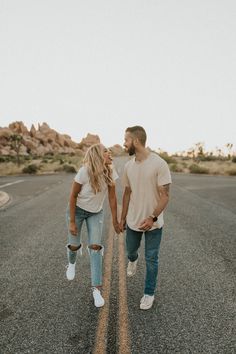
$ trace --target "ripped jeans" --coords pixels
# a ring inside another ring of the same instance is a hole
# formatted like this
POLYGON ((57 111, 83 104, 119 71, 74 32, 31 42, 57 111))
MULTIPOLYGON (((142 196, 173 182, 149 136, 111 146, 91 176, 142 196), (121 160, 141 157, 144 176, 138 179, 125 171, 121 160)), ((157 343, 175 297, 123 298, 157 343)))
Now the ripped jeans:
POLYGON ((88 234, 88 244, 93 245, 101 246, 101 250, 96 250, 92 249, 88 246, 88 251, 90 256, 91 276, 91 280, 92 286, 102 286, 102 262, 103 250, 104 248, 101 244, 102 239, 103 221, 103 210, 96 213, 90 212, 76 206, 75 217, 75 222, 77 226, 78 230, 77 236, 72 235, 69 230, 70 216, 69 207, 67 207, 66 216, 67 225, 68 229, 68 238, 67 251, 68 261, 73 264, 76 262, 77 251, 72 251, 69 247, 70 245, 82 247, 81 242, 81 231, 84 220, 85 220, 87 228, 88 234))

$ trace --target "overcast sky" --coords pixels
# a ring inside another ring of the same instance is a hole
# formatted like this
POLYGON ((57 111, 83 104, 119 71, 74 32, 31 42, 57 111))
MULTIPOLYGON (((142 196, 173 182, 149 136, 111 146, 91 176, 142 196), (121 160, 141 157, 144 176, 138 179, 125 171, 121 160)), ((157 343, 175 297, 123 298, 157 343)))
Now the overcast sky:
POLYGON ((88 132, 98 134, 104 144, 110 146, 116 143, 123 144, 124 128, 134 125, 143 125, 148 135, 148 145, 154 149, 160 148, 169 152, 174 152, 186 149, 199 142, 205 142, 207 148, 221 147, 228 143, 236 143, 236 0, 230 0, 44 0, 0 0, 0 126, 4 127, 16 120, 24 122, 29 129, 32 124, 47 122, 50 127, 61 133, 69 134, 78 143, 88 132))

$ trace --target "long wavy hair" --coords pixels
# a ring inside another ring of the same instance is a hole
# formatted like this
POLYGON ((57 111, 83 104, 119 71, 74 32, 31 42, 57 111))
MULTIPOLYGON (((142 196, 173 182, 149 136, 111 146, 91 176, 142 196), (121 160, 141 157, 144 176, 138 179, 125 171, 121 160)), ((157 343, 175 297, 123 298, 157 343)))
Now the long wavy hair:
POLYGON ((104 181, 107 185, 111 186, 113 182, 112 174, 112 170, 110 166, 106 164, 105 163, 103 153, 104 155, 104 146, 101 144, 95 144, 91 146, 90 146, 86 153, 84 158, 83 163, 87 168, 90 182, 92 188, 95 194, 101 191, 104 184, 104 181))

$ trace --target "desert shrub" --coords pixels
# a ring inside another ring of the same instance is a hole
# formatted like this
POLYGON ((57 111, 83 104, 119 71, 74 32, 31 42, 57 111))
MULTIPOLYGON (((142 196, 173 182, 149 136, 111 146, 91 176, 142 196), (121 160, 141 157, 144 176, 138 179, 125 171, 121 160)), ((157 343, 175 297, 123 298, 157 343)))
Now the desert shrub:
POLYGON ((54 172, 63 172, 63 166, 60 166, 56 168, 55 167, 54 172))
POLYGON ((174 163, 172 164, 176 163, 176 159, 171 156, 170 157, 167 153, 163 152, 165 153, 159 153, 158 155, 161 157, 169 164, 174 163))
POLYGON ((25 155, 27 156, 24 156, 24 161, 29 161, 33 158, 29 155, 25 155))
POLYGON ((183 170, 178 164, 174 163, 172 164, 170 164, 170 170, 173 172, 183 172, 183 170))
POLYGON ((35 164, 31 164, 27 166, 22 169, 22 172, 25 173, 34 174, 38 171, 39 167, 35 164))
POLYGON ((0 156, 0 163, 6 162, 10 161, 6 159, 9 157, 5 156, 0 156))
POLYGON ((49 160, 54 158, 54 153, 52 152, 48 152, 44 155, 44 159, 45 158, 49 160))
POLYGON ((200 155, 202 156, 198 156, 196 159, 196 160, 201 161, 215 161, 219 160, 219 157, 218 156, 210 155, 200 155))
POLYGON ((227 174, 231 176, 236 176, 236 169, 231 169, 227 171, 227 174))
POLYGON ((232 158, 232 162, 235 163, 236 163, 236 156, 233 156, 232 158))
POLYGON ((189 166, 189 169, 190 173, 204 174, 208 174, 209 172, 209 170, 207 168, 203 167, 202 167, 196 164, 193 164, 189 166))
POLYGON ((183 168, 187 168, 188 166, 189 165, 185 162, 182 162, 182 166, 183 168))
POLYGON ((76 173, 77 172, 74 166, 66 164, 64 164, 63 167, 63 171, 67 172, 68 173, 76 173))
POLYGON ((15 164, 16 160, 15 156, 6 155, 2 155, 1 157, 0 155, 0 163, 3 162, 1 163, 8 162, 14 162, 15 164))

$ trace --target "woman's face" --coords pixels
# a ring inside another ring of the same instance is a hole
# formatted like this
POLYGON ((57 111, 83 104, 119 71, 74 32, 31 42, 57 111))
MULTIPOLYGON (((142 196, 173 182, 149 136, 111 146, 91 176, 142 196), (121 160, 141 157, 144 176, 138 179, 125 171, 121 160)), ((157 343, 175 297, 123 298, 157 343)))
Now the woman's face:
POLYGON ((112 160, 111 151, 105 147, 104 146, 103 155, 105 164, 109 165, 112 164, 112 160))

